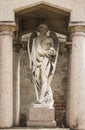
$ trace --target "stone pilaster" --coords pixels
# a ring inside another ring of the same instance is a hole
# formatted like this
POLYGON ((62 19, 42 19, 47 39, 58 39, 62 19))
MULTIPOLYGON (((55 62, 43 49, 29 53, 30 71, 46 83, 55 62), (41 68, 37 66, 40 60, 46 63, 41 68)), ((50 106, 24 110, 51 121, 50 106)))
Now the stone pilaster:
POLYGON ((69 119, 68 121, 69 117, 69 112, 71 112, 67 110, 70 110, 70 96, 69 91, 70 93, 70 85, 71 71, 71 62, 72 48, 72 42, 70 41, 71 42, 67 42, 66 45, 67 50, 68 54, 68 64, 67 77, 67 85, 66 98, 67 96, 66 101, 66 120, 67 126, 69 123, 69 119))
POLYGON ((0 128, 11 127, 13 126, 13 69, 12 71, 13 67, 11 66, 13 66, 12 61, 13 63, 13 49, 12 45, 14 44, 12 44, 13 38, 13 33, 15 29, 15 23, 0 23, 0 128))
POLYGON ((70 31, 72 35, 72 51, 70 61, 70 68, 69 73, 70 73, 68 88, 68 92, 67 99, 68 97, 67 104, 67 123, 70 128, 80 130, 85 129, 85 102, 84 104, 85 98, 85 24, 79 23, 70 23, 70 26, 69 24, 70 31))
POLYGON ((21 44, 20 44, 15 41, 15 43, 13 45, 13 122, 14 126, 18 126, 20 122, 20 52, 21 44))

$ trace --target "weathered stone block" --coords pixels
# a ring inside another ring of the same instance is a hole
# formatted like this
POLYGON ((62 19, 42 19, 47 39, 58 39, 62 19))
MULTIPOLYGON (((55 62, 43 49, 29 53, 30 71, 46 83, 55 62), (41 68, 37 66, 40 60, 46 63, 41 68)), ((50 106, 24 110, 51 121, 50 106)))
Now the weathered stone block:
POLYGON ((55 118, 54 118, 55 116, 54 112, 54 108, 44 107, 32 107, 34 106, 30 107, 29 112, 29 118, 27 122, 27 126, 34 126, 49 127, 55 127, 56 125, 55 118))

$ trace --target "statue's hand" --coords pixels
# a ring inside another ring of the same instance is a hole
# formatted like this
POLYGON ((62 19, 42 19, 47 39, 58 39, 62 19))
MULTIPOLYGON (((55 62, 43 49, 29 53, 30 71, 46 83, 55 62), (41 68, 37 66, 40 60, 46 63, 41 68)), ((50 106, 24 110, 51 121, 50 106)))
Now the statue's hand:
POLYGON ((55 49, 51 47, 49 51, 46 52, 46 56, 49 57, 57 55, 56 54, 56 53, 55 49))
POLYGON ((45 56, 49 58, 51 56, 51 52, 50 51, 46 51, 45 56))
POLYGON ((50 48, 50 54, 51 56, 55 56, 56 55, 56 51, 52 48, 50 48))

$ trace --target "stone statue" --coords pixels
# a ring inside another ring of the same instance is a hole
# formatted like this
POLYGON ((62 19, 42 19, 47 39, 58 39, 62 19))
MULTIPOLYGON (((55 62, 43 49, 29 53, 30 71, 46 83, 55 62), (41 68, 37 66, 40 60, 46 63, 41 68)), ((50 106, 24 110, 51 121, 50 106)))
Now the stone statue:
POLYGON ((59 47, 58 43, 58 39, 56 33, 48 30, 48 26, 44 24, 40 24, 37 31, 32 33, 29 40, 28 41, 28 51, 30 62, 30 68, 32 72, 33 81, 35 89, 36 95, 37 100, 36 103, 41 104, 53 105, 54 101, 53 100, 53 93, 51 87, 51 83, 54 73, 56 66, 58 54, 59 47))

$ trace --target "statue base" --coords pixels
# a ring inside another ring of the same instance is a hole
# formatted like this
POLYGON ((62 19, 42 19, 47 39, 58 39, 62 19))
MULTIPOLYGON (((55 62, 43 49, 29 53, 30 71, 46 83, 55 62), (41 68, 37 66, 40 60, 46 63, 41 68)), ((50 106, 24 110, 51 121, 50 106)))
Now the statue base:
POLYGON ((27 118, 29 118, 27 122, 27 126, 30 127, 36 126, 37 127, 56 127, 55 117, 54 108, 55 107, 50 107, 46 105, 38 104, 32 104, 32 105, 29 109, 29 117, 27 118))

